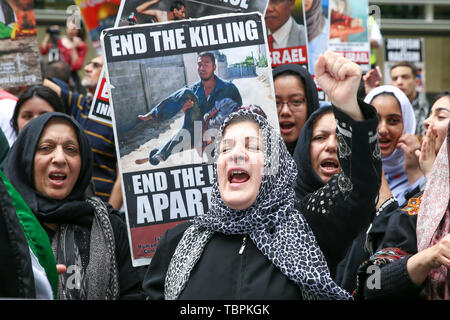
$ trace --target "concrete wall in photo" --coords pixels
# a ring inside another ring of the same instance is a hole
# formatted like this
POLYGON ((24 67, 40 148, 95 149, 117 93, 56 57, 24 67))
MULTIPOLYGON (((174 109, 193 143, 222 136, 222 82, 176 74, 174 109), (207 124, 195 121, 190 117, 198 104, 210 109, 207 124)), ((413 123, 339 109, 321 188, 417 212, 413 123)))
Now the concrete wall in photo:
POLYGON ((186 80, 183 60, 181 56, 170 56, 156 59, 149 59, 132 61, 118 62, 113 63, 110 68, 110 82, 114 89, 112 89, 112 98, 114 109, 114 113, 118 134, 123 133, 133 128, 139 121, 137 116, 141 114, 145 114, 171 93, 181 88, 186 85, 186 80))

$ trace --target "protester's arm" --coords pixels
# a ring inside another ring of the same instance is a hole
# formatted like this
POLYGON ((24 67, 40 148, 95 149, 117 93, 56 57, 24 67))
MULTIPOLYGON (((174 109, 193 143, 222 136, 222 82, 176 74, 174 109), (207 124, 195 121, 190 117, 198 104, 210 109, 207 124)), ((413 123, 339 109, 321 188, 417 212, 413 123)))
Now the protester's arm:
POLYGON ((47 33, 44 37, 44 38, 40 45, 39 44, 40 54, 42 55, 46 55, 49 51, 50 47, 49 46, 50 35, 47 33))
POLYGON ((43 85, 48 87, 54 91, 61 97, 61 89, 58 85, 51 81, 47 79, 44 79, 43 81, 43 85))
POLYGON ((109 204, 111 204, 116 210, 120 210, 121 207, 123 202, 121 185, 121 181, 119 172, 117 164, 116 165, 116 179, 113 186, 109 200, 109 204))
POLYGON ((343 58, 336 59, 334 55, 333 59, 319 58, 315 69, 319 68, 320 85, 333 103, 333 111, 337 122, 338 156, 342 171, 331 179, 326 185, 315 192, 305 197, 301 204, 301 210, 315 234, 318 242, 326 258, 332 272, 339 261, 344 258, 347 250, 356 236, 366 228, 375 212, 377 199, 381 183, 381 156, 376 135, 378 122, 375 108, 361 101, 357 102, 356 95, 360 81, 361 74, 358 66, 343 58), (343 71, 326 71, 331 68, 336 68, 343 71))
POLYGON ((433 246, 419 252, 411 257, 408 261, 407 265, 407 269, 409 276, 414 284, 418 285, 422 285, 426 279, 428 275, 431 270, 439 267, 442 265, 450 269, 450 234, 447 234, 446 236, 439 240, 439 242, 433 246))
POLYGON ((362 121, 364 118, 357 101, 357 94, 361 79, 362 69, 358 65, 338 54, 330 51, 328 51, 319 57, 315 64, 316 79, 319 85, 326 94, 334 106, 357 121, 362 121))
POLYGON ((72 64, 71 69, 75 71, 77 71, 81 69, 84 64, 86 55, 87 53, 87 47, 86 43, 84 43, 82 39, 78 37, 75 37, 73 41, 74 45, 72 57, 72 64))
POLYGON ((424 176, 427 178, 431 172, 434 163, 436 159, 436 146, 437 130, 431 123, 430 126, 423 137, 421 146, 420 150, 416 150, 416 155, 419 159, 420 168, 424 176))
POLYGON ((399 148, 403 151, 405 161, 404 162, 404 170, 407 176, 409 185, 412 186, 424 175, 420 169, 419 159, 415 152, 421 149, 421 145, 418 139, 415 135, 411 134, 403 134, 399 139, 397 146, 399 148))
POLYGON ((382 78, 381 71, 380 73, 379 68, 377 65, 377 67, 368 71, 363 77, 364 87, 366 96, 372 89, 373 89, 380 85, 382 78))
MULTIPOLYGON (((399 207, 397 210, 393 212, 388 222, 383 240, 380 243, 375 254, 367 261, 362 264, 359 270, 358 279, 358 293, 365 299, 418 299, 420 292, 423 288, 423 284, 419 285, 413 282, 408 271, 407 266, 412 255, 417 254, 417 241, 416 234, 417 212, 411 211, 406 211, 399 207), (374 274, 373 267, 369 269, 371 265, 376 266, 377 274, 374 274), (375 275, 379 284, 374 284, 375 275)), ((415 196, 420 205, 421 193, 415 196)))

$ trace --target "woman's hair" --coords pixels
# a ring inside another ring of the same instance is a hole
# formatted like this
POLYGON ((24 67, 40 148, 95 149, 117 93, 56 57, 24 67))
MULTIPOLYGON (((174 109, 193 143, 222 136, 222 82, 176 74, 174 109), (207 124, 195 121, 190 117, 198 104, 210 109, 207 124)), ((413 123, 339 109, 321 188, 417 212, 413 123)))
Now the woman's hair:
MULTIPOLYGON (((440 99, 444 97, 448 97, 450 100, 450 91, 445 91, 443 92, 442 92, 434 96, 432 101, 431 106, 433 105, 434 105, 435 102, 440 99)), ((431 112, 431 107, 430 108, 429 112, 431 112)))
POLYGON ((389 96, 395 98, 395 99, 400 107, 401 105, 401 103, 400 102, 394 94, 395 93, 385 91, 375 95, 370 102, 372 102, 376 98, 380 96, 389 96))
POLYGON ((22 105, 29 100, 35 97, 38 97, 46 101, 51 105, 55 112, 67 113, 63 103, 61 99, 56 92, 49 88, 45 86, 41 85, 36 85, 29 88, 22 94, 20 96, 18 100, 12 117, 10 123, 17 135, 18 133, 18 118, 22 105))

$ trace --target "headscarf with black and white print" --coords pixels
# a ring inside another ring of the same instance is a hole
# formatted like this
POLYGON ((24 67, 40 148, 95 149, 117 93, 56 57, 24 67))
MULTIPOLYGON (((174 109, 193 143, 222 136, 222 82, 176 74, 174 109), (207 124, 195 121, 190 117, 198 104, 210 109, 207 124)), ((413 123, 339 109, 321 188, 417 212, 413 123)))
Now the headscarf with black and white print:
MULTIPOLYGON (((257 198, 251 206, 243 210, 235 210, 228 207, 222 200, 217 179, 213 183, 210 208, 207 213, 193 219, 193 225, 187 229, 176 250, 170 263, 166 278, 165 289, 165 299, 177 299, 189 279, 189 274, 200 257, 204 247, 214 232, 219 232, 225 234, 248 234, 259 250, 286 276, 300 286, 304 299, 351 299, 351 295, 334 283, 331 277, 327 264, 314 235, 302 214, 294 208, 294 193, 293 186, 297 173, 296 166, 286 147, 284 142, 279 134, 268 122, 265 118, 248 110, 242 109, 227 117, 220 130, 216 148, 216 157, 224 130, 231 121, 237 118, 252 119, 258 123, 263 140, 264 156, 264 174, 257 198)), ((214 164, 214 177, 217 177, 217 165, 214 164)))

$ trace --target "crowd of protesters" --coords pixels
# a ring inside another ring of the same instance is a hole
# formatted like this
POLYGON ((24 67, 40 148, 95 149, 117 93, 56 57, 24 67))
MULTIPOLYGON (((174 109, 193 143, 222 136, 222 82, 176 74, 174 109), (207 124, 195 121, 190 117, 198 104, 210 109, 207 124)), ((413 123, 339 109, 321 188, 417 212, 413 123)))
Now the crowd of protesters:
MULTIPOLYGON (((62 58, 47 64, 42 84, 21 88, 0 88, 0 190, 2 213, 0 220, 0 297, 39 299, 414 299, 450 300, 448 269, 450 265, 450 192, 449 147, 450 92, 439 93, 428 105, 425 95, 418 91, 418 73, 415 65, 405 61, 391 67, 391 83, 381 84, 372 71, 363 74, 361 67, 338 54, 328 51, 314 60, 315 80, 303 66, 290 64, 272 68, 279 130, 273 128, 261 110, 245 109, 231 113, 224 119, 216 145, 211 205, 206 213, 167 231, 160 240, 150 266, 133 267, 122 201, 122 193, 113 127, 88 116, 104 62, 102 54, 85 63, 86 45, 72 25, 67 25, 67 36, 52 45, 59 48, 62 58), (328 103, 319 102, 318 86, 325 93, 328 103), (275 174, 269 170, 271 160, 280 166, 275 174), (378 267, 377 281, 373 282, 371 265, 378 267), (76 74, 83 64, 84 75, 80 81, 76 74)), ((52 48, 51 31, 40 46, 41 54, 47 54, 52 48)))

